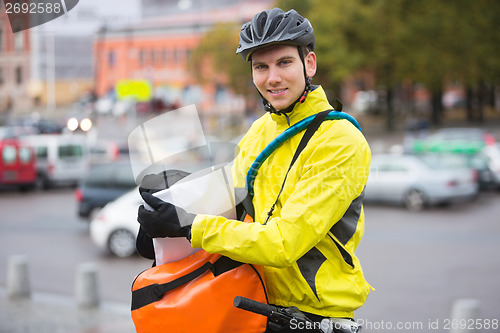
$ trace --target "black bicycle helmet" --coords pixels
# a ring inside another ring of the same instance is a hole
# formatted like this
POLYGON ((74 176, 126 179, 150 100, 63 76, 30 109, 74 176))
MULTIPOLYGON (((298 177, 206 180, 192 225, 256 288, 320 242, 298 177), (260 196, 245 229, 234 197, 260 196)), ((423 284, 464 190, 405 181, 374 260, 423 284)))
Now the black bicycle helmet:
POLYGON ((288 44, 308 47, 310 51, 314 51, 315 38, 312 26, 308 20, 292 9, 286 12, 279 8, 272 9, 263 11, 255 15, 252 20, 243 25, 240 34, 240 42, 238 47, 236 53, 241 55, 245 61, 249 61, 252 53, 258 49, 273 44, 288 44))

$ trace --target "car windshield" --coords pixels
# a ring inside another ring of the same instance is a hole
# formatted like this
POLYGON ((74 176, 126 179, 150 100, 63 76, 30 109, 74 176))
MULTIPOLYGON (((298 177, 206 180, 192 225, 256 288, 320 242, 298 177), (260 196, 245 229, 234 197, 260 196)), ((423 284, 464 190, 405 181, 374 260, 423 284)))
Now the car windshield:
POLYGON ((462 169, 468 167, 468 163, 467 158, 463 156, 458 154, 426 154, 416 156, 427 166, 432 169, 462 169))
POLYGON ((136 186, 135 180, 130 165, 125 165, 112 164, 106 165, 99 166, 92 170, 85 182, 86 186, 93 187, 106 187, 127 188, 131 188, 136 186))

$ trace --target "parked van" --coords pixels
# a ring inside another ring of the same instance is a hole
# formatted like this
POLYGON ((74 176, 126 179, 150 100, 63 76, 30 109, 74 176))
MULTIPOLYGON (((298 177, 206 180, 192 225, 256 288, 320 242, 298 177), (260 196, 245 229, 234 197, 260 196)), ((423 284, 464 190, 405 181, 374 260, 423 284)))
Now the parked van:
POLYGON ((42 188, 45 189, 58 185, 70 185, 75 186, 88 173, 90 165, 90 156, 85 135, 73 134, 64 135, 50 134, 28 136, 25 137, 26 141, 34 147, 36 153, 37 175, 37 185, 42 188))
POLYGON ((23 190, 29 189, 34 187, 36 179, 36 167, 35 162, 36 160, 33 148, 24 144, 15 138, 0 139, 0 185, 18 186, 23 190))

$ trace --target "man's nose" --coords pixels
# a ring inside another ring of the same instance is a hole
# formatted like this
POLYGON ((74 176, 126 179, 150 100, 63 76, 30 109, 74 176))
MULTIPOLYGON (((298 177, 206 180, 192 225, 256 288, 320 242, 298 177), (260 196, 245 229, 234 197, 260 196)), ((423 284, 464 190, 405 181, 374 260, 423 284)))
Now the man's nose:
POLYGON ((279 83, 281 80, 281 76, 278 69, 274 67, 271 67, 269 68, 268 83, 273 84, 279 83))

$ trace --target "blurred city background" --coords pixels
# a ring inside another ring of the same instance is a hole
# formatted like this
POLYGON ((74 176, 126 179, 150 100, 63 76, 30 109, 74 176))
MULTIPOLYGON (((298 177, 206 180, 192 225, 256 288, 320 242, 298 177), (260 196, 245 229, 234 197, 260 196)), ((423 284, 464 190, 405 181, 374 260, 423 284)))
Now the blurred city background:
POLYGON ((410 0, 346 1, 308 0, 81 0, 65 14, 49 22, 22 31, 31 18, 21 12, 7 15, 8 7, 28 1, 0 1, 0 332, 134 332, 129 312, 130 287, 135 275, 153 264, 135 254, 136 212, 140 201, 130 166, 127 137, 136 126, 151 118, 186 105, 196 105, 207 141, 236 141, 264 111, 251 79, 249 64, 235 54, 240 26, 261 10, 278 6, 284 9, 293 8, 310 19, 315 30, 318 72, 312 83, 323 85, 331 101, 338 97, 343 103, 343 110, 358 119, 374 155, 366 192, 366 234, 357 252, 368 280, 376 289, 357 314, 368 332, 402 331, 445 332, 459 328, 451 324, 461 301, 468 299, 474 328, 486 332, 499 332, 500 306, 500 259, 495 253, 500 253, 500 84, 500 34, 496 27, 500 19, 500 2, 495 0, 455 1, 410 0), (98 305, 82 306, 76 290, 78 275, 84 263, 96 268, 98 305), (12 290, 12 270, 17 262, 28 266, 28 290, 16 295, 12 290))

